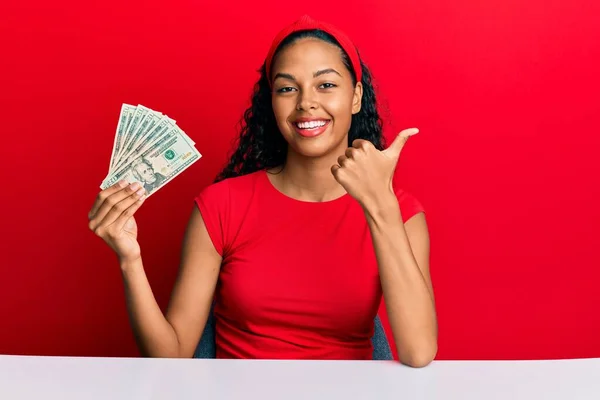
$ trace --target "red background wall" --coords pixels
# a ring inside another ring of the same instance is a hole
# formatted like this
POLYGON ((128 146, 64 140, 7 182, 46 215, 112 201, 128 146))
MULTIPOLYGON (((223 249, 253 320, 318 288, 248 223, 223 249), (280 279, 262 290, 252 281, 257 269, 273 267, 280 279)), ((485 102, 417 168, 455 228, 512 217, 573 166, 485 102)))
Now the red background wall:
POLYGON ((25 1, 0 10, 0 97, 3 175, 1 202, 2 260, 0 267, 0 353, 21 354, 129 356, 137 354, 128 323, 118 265, 112 252, 87 229, 87 213, 107 170, 120 103, 140 103, 170 115, 196 141, 203 158, 144 205, 138 216, 147 272, 160 305, 166 306, 178 266, 180 244, 193 197, 212 180, 223 162, 273 34, 303 13, 334 22, 352 36, 374 73, 391 114, 388 134, 415 125, 422 131, 404 150, 397 178, 403 187, 418 196, 427 208, 432 238, 432 275, 436 292, 440 330, 438 359, 484 359, 600 357, 599 234, 599 136, 600 5, 592 1, 382 1, 369 6, 360 1, 258 2, 199 2, 176 0, 167 2, 59 2, 25 1))

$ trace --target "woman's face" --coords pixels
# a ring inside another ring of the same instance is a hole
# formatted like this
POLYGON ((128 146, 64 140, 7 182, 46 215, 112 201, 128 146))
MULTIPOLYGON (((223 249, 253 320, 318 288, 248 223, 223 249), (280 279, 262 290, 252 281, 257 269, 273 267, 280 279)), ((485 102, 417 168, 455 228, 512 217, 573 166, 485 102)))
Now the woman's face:
POLYGON ((279 130, 290 146, 290 150, 307 157, 318 157, 343 152, 349 146, 347 137, 351 122, 352 114, 359 112, 361 107, 362 87, 359 82, 354 88, 351 75, 341 58, 342 52, 338 47, 318 39, 308 38, 299 40, 282 50, 275 59, 272 65, 273 86, 272 105, 279 130))

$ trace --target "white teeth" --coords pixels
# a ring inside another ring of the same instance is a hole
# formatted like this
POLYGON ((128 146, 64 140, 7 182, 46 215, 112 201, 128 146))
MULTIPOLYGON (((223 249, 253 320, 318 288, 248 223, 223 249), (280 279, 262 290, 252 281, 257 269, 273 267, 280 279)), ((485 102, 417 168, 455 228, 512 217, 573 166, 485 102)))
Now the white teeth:
POLYGON ((324 126, 327 122, 322 120, 321 121, 317 121, 301 122, 297 123, 297 126, 301 129, 313 129, 315 128, 324 126))

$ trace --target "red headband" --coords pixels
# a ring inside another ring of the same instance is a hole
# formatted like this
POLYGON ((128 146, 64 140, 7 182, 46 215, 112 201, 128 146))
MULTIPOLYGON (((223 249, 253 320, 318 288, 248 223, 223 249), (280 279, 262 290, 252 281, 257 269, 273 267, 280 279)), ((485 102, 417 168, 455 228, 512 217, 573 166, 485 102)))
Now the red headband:
POLYGON ((348 55, 356 76, 357 82, 361 82, 362 76, 362 70, 358 53, 355 47, 349 38, 341 31, 332 25, 322 22, 314 20, 307 15, 305 15, 298 20, 280 31, 273 41, 266 59, 266 73, 271 85, 271 65, 274 54, 278 47, 285 38, 292 33, 307 30, 318 29, 326 32, 335 38, 343 49, 348 55))

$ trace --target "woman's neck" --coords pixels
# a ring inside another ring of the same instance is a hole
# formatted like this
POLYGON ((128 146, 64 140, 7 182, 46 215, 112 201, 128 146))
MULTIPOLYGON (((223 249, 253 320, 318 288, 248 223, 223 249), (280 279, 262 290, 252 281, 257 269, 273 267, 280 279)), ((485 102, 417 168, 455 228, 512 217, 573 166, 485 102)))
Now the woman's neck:
POLYGON ((334 200, 346 194, 344 188, 336 181, 331 172, 331 167, 337 163, 337 159, 343 152, 339 154, 335 153, 322 157, 305 157, 289 150, 287 157, 286 164, 282 167, 276 168, 270 171, 269 177, 272 183, 279 191, 292 198, 303 201, 314 202, 321 202, 334 200))

